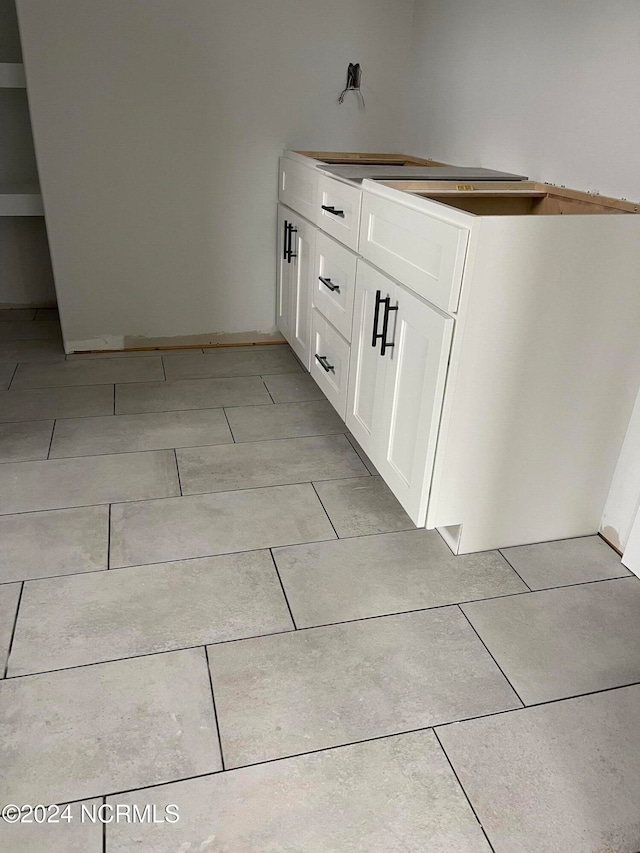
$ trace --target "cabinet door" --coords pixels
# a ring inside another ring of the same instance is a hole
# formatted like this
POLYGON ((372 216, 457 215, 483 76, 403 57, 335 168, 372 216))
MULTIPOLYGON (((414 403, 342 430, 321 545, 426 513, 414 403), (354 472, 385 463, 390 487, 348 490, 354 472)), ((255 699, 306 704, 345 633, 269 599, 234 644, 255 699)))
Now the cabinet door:
POLYGON ((292 297, 291 326, 291 335, 289 339, 292 348, 308 371, 310 367, 311 333, 311 312, 316 228, 300 217, 293 217, 291 245, 293 250, 292 265, 292 278, 291 293, 292 297))
POLYGON ((381 438, 372 459, 385 481, 416 525, 424 527, 454 323, 453 319, 399 285, 394 285, 391 305, 398 307, 390 316, 387 342, 393 344, 383 359, 386 363, 381 420, 375 427, 381 438))
POLYGON ((289 227, 291 223, 291 212, 282 206, 278 205, 277 280, 277 295, 276 318, 277 327, 287 341, 291 342, 292 333, 293 287, 293 263, 287 260, 288 256, 289 227))
MULTIPOLYGON (((374 456, 378 455, 376 444, 380 445, 385 372, 390 359, 380 355, 380 342, 374 347, 372 343, 375 317, 376 295, 379 290, 383 299, 391 295, 395 286, 390 280, 359 259, 357 268, 348 388, 347 397, 346 424, 360 445, 375 464, 374 456)), ((383 318, 378 317, 379 328, 383 318)))

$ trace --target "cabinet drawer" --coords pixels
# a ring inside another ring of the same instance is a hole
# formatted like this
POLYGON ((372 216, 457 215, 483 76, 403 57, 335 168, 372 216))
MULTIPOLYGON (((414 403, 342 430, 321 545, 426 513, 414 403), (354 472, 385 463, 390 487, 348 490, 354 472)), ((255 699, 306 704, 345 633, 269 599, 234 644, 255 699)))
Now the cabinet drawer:
POLYGON ((350 349, 349 345, 317 310, 313 309, 312 324, 311 374, 321 389, 343 420, 345 419, 350 349))
POLYGON ((358 189, 324 175, 320 175, 318 191, 318 204, 316 224, 323 230, 351 249, 357 252, 359 223, 362 191, 358 189))
POLYGON ((315 223, 316 218, 319 175, 315 168, 307 167, 293 160, 282 156, 279 167, 279 201, 296 211, 309 220, 315 223))
POLYGON ((353 311, 357 256, 347 249, 319 231, 317 234, 313 289, 313 305, 338 331, 347 341, 351 341, 351 331, 353 311))
POLYGON ((364 193, 359 245, 360 255, 433 304, 450 312, 457 311, 468 237, 468 229, 368 193, 364 193))

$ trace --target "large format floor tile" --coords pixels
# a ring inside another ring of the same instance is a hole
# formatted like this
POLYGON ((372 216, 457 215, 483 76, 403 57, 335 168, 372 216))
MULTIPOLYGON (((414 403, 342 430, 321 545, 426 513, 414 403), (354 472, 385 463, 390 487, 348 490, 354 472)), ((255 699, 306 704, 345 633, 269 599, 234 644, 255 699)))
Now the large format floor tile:
POLYGON ((116 386, 116 413, 121 414, 207 408, 242 405, 252 406, 267 404, 272 405, 272 400, 260 377, 236 377, 220 379, 203 379, 168 382, 151 382, 116 386))
POLYGON ((325 396, 315 381, 309 374, 302 372, 296 373, 287 373, 272 375, 263 375, 263 380, 273 399, 274 403, 302 402, 307 401, 322 400, 325 396))
POLYGON ((631 574, 620 562, 620 556, 598 536, 592 536, 502 549, 502 553, 532 590, 627 576, 631 574))
POLYGON ((103 853, 103 827, 99 820, 93 822, 90 818, 102 804, 102 798, 59 806, 59 812, 52 808, 47 811, 47 817, 58 821, 41 823, 19 823, 11 824, 0 820, 0 849, 22 853, 103 853))
POLYGON ((343 477, 364 476, 369 477, 369 473, 343 435, 328 435, 311 437, 246 443, 220 447, 202 447, 177 451, 177 456, 183 494, 194 494, 263 486, 280 485, 343 477))
POLYGON ((60 324, 56 321, 45 321, 36 323, 32 321, 18 320, 9 321, 0 323, 0 342, 9 341, 36 340, 44 340, 60 342, 61 338, 60 324))
POLYGON ((75 509, 67 509, 12 515, 0 516, 0 583, 10 581, 108 569, 109 506, 92 506, 75 509))
POLYGON ((223 348, 208 350, 204 353, 186 353, 165 359, 165 367, 168 380, 191 379, 206 377, 222 377, 301 372, 301 367, 287 346, 265 346, 259 347, 223 348))
POLYGON ((20 593, 21 585, 20 583, 0 585, 0 679, 3 677, 7 660, 20 593))
POLYGON ((130 415, 120 415, 97 418, 65 419, 57 421, 51 447, 50 458, 92 455, 204 445, 232 443, 232 438, 223 409, 207 409, 130 415))
POLYGON ((226 767, 234 767, 498 711, 521 706, 516 696, 457 607, 434 610, 348 623, 209 647, 209 659, 226 767))
POLYGON ((12 389, 22 389, 72 386, 157 381, 165 381, 161 357, 142 359, 124 359, 81 361, 68 361, 58 364, 48 365, 28 364, 19 366, 12 384, 12 389))
POLYGON ((464 611, 526 705, 640 681, 640 580, 634 577, 532 593, 527 595, 461 605, 464 611))
POLYGON ((221 766, 212 699, 203 649, 193 649, 14 679, 0 681, 0 729, 2 733, 3 774, 0 780, 0 797, 4 803, 53 803, 92 797, 220 770, 221 766))
POLYGON ((31 421, 67 417, 83 417, 109 415, 113 413, 114 399, 114 390, 112 386, 87 386, 76 387, 0 392, 0 422, 31 421))
POLYGON ((237 853, 263 853, 267 851, 298 851, 320 853, 489 853, 489 846, 432 732, 424 731, 298 757, 110 798, 109 804, 157 803, 160 814, 169 803, 180 807, 179 824, 110 824, 107 830, 107 853, 152 850, 156 853, 174 853, 178 850, 205 851, 215 838, 215 850, 237 853))
POLYGON ((438 735, 496 853, 634 853, 640 849, 640 760, 640 687, 636 686, 440 728, 438 735))
POLYGON ((437 532, 420 530, 359 537, 321 543, 300 545, 274 549, 274 556, 297 626, 304 627, 431 607, 528 591, 526 586, 497 551, 454 557, 437 532))
POLYGON ((53 428, 53 420, 0 424, 0 463, 39 460, 47 459, 53 428))
POLYGON ((141 453, 133 453, 20 463, 8 463, 0 466, 0 514, 16 513, 124 501, 136 501, 180 495, 175 459, 173 451, 164 450, 141 453))
POLYGON ((278 404, 267 410, 257 410, 253 407, 227 408, 227 416, 236 442, 255 441, 283 438, 289 438, 345 432, 345 426, 327 399, 309 402, 278 404))
POLYGON ((0 391, 7 390, 17 367, 17 363, 7 362, 9 363, 0 363, 0 391))
POLYGON ((348 479, 317 483, 316 490, 337 532, 339 537, 361 536, 378 533, 393 532, 415 528, 415 526, 380 476, 373 476, 367 479, 348 479))
POLYGON ((10 676, 63 668, 294 629, 269 551, 256 551, 243 554, 214 557, 28 582, 25 586, 12 649, 9 671, 10 676))
POLYGON ((64 348, 61 341, 41 340, 29 340, 25 341, 0 341, 0 361, 21 362, 61 362, 65 360, 64 348))
POLYGON ((280 545, 316 541, 335 538, 335 534, 311 486, 304 484, 185 497, 171 500, 160 500, 112 506, 111 567, 118 567, 259 549, 280 545))

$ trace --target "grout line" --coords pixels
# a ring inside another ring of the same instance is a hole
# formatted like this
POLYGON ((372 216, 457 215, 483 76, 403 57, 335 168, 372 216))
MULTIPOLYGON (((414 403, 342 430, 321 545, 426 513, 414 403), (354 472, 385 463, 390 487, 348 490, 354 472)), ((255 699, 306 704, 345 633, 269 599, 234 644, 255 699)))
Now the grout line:
POLYGON ((45 461, 50 459, 51 450, 52 446, 55 429, 56 423, 56 419, 53 419, 53 423, 51 433, 48 449, 46 459, 45 461))
POLYGON ((273 549, 269 548, 269 553, 278 579, 289 613, 294 629, 298 630, 288 598, 280 573, 278 569, 277 563, 273 554, 273 549))
POLYGON ((275 405, 275 401, 272 394, 271 393, 268 388, 264 379, 264 376, 260 375, 260 378, 262 381, 266 390, 270 397, 273 404, 275 405))
POLYGON ((518 700, 519 700, 524 708, 526 705, 498 662, 497 660, 486 644, 465 612, 460 604, 455 605, 466 620, 473 631, 481 643, 494 662, 497 667, 513 691, 518 700))
POLYGON ((228 428, 231 435, 232 441, 235 445, 237 443, 228 417, 227 412, 225 407, 222 408, 222 409, 228 428))
POLYGON ((22 582, 18 597, 12 631, 11 634, 6 656, 6 663, 4 668, 3 679, 7 679, 8 668, 14 640, 22 597, 24 590, 24 582, 22 582))
POLYGON ((501 549, 497 549, 497 551, 518 577, 525 585, 530 591, 540 591, 538 590, 534 590, 524 579, 513 565, 505 555, 501 549))
MULTIPOLYGON (((315 486, 314 482, 311 482, 311 485, 322 508, 336 536, 336 539, 339 540, 340 538, 338 533, 328 512, 325 507, 315 486)), ((342 479, 352 479, 350 478, 339 478, 342 479)))
MULTIPOLYGON (((110 552, 111 548, 111 524, 112 508, 112 504, 108 504, 108 523, 107 550, 107 554, 106 569, 107 571, 111 569, 111 556, 110 552)), ((93 572, 84 572, 81 574, 90 574, 93 572)), ((63 578, 69 575, 62 575, 63 578)))
POLYGON ((204 650, 209 681, 215 722, 219 746, 222 769, 224 772, 225 768, 221 736, 215 700, 210 662, 209 661, 207 646, 205 644, 204 650))
POLYGON ((11 378, 7 387, 7 391, 9 391, 10 390, 16 375, 19 365, 20 367, 20 362, 17 362, 13 372, 11 378))
POLYGON ((452 771, 457 782, 469 805, 484 835, 492 853, 495 853, 494 848, 484 827, 478 816, 474 807, 459 777, 457 772, 442 743, 434 726, 433 731, 434 735, 452 771))
POLYGON ((176 468, 177 478, 180 492, 180 496, 183 496, 183 492, 182 488, 181 479, 178 461, 177 456, 177 450, 173 447, 173 451, 176 468))

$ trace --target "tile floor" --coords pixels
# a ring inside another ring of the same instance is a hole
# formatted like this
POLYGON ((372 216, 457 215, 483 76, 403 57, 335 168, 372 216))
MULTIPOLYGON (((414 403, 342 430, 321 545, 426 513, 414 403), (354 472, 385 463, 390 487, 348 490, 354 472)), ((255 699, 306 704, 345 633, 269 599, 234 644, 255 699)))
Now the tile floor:
POLYGON ((0 312, 0 676, 1 803, 68 804, 71 822, 12 824, 0 821, 0 850, 74 853, 287 851, 393 853, 638 853, 640 844, 640 583, 601 539, 591 537, 454 557, 437 533, 415 528, 287 346, 64 358, 54 311, 0 312), (99 808, 125 817, 104 825, 87 817, 99 808), (150 803, 159 822, 136 820, 150 803))

